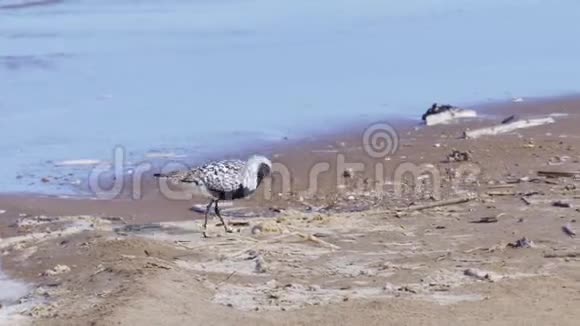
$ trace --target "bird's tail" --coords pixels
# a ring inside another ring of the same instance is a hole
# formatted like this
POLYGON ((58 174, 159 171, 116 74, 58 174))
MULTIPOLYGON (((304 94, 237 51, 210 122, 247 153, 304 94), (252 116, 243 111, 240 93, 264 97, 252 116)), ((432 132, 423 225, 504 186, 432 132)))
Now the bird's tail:
POLYGON ((159 178, 165 178, 169 177, 169 175, 160 173, 157 173, 153 174, 154 177, 159 178))

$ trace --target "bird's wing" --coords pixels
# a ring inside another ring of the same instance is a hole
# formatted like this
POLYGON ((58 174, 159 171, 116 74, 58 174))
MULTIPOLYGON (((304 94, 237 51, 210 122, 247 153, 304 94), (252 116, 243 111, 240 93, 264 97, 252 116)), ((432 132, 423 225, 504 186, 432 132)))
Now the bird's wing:
POLYGON ((213 162, 185 171, 177 171, 164 174, 159 174, 155 176, 159 177, 166 178, 176 183, 195 183, 202 182, 211 192, 229 192, 238 190, 241 183, 241 176, 245 163, 245 162, 238 160, 225 160, 223 161, 213 162))
POLYGON ((237 190, 240 186, 241 182, 241 175, 245 163, 238 160, 227 160, 207 164, 198 168, 195 174, 202 180, 208 189, 208 190, 218 192, 229 192, 237 190))

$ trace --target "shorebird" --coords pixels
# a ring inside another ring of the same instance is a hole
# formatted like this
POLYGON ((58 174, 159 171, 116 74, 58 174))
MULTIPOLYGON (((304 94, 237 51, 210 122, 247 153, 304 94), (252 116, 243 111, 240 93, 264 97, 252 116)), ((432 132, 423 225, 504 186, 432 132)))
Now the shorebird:
POLYGON ((205 215, 203 236, 207 238, 207 225, 209 212, 213 204, 215 204, 215 213, 219 218, 226 232, 231 233, 232 231, 227 224, 221 215, 218 204, 219 200, 234 200, 248 197, 254 193, 265 177, 271 175, 272 163, 268 158, 259 155, 255 155, 250 157, 247 161, 235 160, 227 160, 211 162, 201 166, 185 171, 178 171, 165 174, 154 174, 155 177, 166 179, 173 185, 192 194, 211 199, 205 210, 205 215))

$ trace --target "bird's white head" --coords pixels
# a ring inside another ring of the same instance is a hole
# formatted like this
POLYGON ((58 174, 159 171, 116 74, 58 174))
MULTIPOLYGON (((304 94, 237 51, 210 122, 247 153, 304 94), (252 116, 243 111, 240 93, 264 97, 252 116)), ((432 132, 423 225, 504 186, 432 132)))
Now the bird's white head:
POLYGON ((243 173, 243 182, 244 186, 250 189, 254 190, 257 188, 264 178, 270 175, 272 171, 272 165, 271 161, 267 158, 263 156, 259 155, 252 155, 247 161, 243 173))

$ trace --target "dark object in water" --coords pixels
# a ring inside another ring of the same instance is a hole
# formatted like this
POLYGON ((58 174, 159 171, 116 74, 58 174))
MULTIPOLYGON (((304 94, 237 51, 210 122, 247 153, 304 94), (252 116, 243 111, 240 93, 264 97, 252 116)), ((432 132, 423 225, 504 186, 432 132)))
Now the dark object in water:
POLYGON ((433 104, 430 109, 428 109, 426 113, 423 114, 422 119, 424 121, 426 120, 427 116, 451 110, 451 109, 455 109, 458 108, 451 105, 446 104, 442 105, 438 105, 437 103, 433 103, 433 104))

